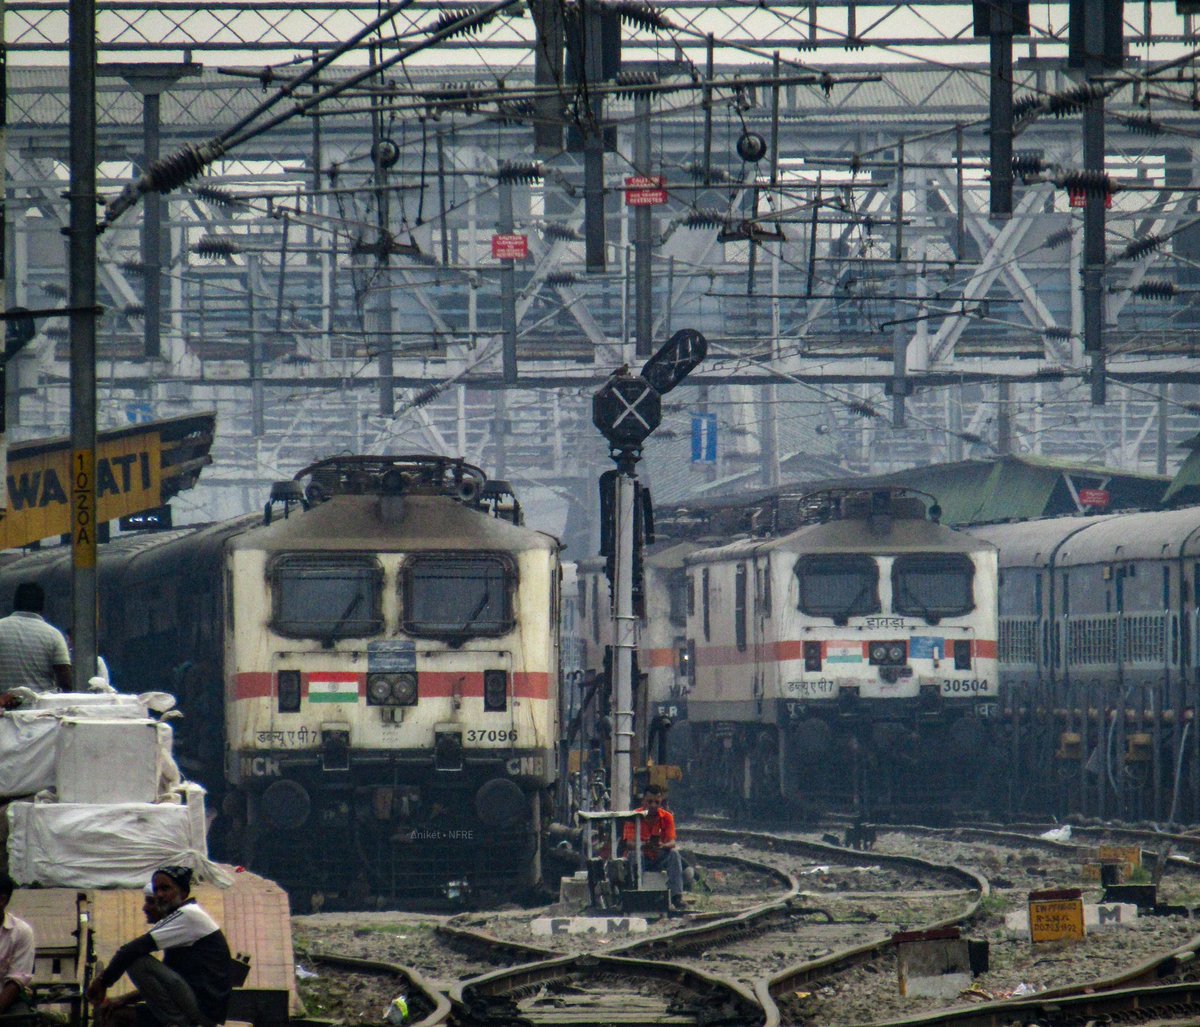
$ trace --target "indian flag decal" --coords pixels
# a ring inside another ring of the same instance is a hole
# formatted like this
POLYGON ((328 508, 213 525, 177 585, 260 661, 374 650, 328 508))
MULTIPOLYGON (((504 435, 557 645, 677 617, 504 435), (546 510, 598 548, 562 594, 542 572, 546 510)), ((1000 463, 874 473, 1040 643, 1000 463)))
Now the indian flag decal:
POLYGON ((351 672, 313 672, 308 677, 308 701, 314 703, 357 703, 359 695, 359 675, 351 672))
POLYGON ((830 663, 861 663, 863 658, 863 648, 861 642, 853 641, 827 641, 825 645, 825 662, 830 663))

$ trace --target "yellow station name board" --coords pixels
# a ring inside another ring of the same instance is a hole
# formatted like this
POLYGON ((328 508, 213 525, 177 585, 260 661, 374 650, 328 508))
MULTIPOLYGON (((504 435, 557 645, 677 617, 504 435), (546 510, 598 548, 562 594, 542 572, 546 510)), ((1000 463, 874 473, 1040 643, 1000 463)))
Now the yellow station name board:
MULTIPOLYGON (((47 447, 28 454, 10 451, 6 477, 7 508, 0 522, 0 549, 15 548, 71 532, 71 496, 75 481, 72 473, 70 447, 47 447)), ((97 441, 95 468, 97 509, 96 522, 104 522, 158 507, 162 504, 162 463, 161 440, 156 432, 148 431, 106 439, 102 437, 97 441)))

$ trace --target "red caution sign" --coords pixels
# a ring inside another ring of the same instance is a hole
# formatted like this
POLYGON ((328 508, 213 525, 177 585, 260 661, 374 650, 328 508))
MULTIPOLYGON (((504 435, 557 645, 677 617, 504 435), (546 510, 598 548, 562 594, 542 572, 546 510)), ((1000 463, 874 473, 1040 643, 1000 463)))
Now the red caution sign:
POLYGON ((665 178, 661 177, 641 176, 633 176, 625 178, 625 206, 648 206, 661 205, 667 203, 667 191, 665 187, 665 178))
POLYGON ((1078 490, 1079 503, 1082 507, 1104 509, 1108 507, 1111 499, 1110 491, 1103 489, 1090 488, 1078 490))
POLYGON ((529 257, 528 237, 523 234, 497 234, 492 236, 491 243, 491 251, 493 258, 501 260, 525 260, 529 257))
MULTIPOLYGON (((1086 208, 1088 204, 1088 193, 1083 190, 1076 190, 1072 189, 1068 190, 1069 198, 1069 206, 1072 208, 1086 208)), ((1113 193, 1105 193, 1105 205, 1106 209, 1111 209, 1113 204, 1113 193)))

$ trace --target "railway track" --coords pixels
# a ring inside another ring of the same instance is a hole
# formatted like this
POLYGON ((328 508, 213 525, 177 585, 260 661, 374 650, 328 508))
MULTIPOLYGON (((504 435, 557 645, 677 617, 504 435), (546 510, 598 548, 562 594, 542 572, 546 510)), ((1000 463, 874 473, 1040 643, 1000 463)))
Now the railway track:
MULTIPOLYGON (((447 1004, 420 1009, 422 1027, 453 1023, 462 1027, 496 1027, 513 1024, 620 1025, 774 1025, 801 1021, 819 1023, 789 1001, 857 967, 886 967, 893 955, 890 924, 878 923, 880 937, 856 944, 834 944, 827 954, 750 976, 696 964, 751 949, 757 940, 770 949, 776 938, 794 940, 804 931, 818 932, 836 918, 824 902, 801 892, 797 875, 779 865, 789 859, 841 867, 868 862, 941 880, 958 902, 952 912, 913 926, 930 927, 970 921, 991 889, 982 874, 953 863, 878 851, 867 854, 819 842, 771 833, 710 829, 680 832, 693 852, 701 845, 741 845, 747 855, 700 855, 700 863, 722 862, 773 879, 777 894, 744 909, 712 914, 709 920, 670 921, 670 929, 597 952, 557 952, 471 928, 437 926, 437 939, 499 967, 449 986, 447 1004)), ((1199 944, 1191 944, 1103 979, 1040 992, 1035 996, 912 1014, 874 1022, 892 1027, 1048 1024, 1171 1022, 1171 1017, 1200 1020, 1200 973, 1199 944)), ((1021 830, 969 827, 953 830, 907 829, 941 835, 971 836, 981 841, 1066 853, 1074 848, 1021 830)), ((344 966, 383 971, 404 970, 391 964, 346 960, 344 966)), ((420 974, 408 978, 413 995, 421 990, 420 974)), ((335 958, 323 953, 315 957, 326 963, 335 958)))
POLYGON ((413 1027, 436 1027, 447 1022, 451 1008, 449 999, 413 968, 388 962, 356 958, 333 953, 313 952, 310 957, 316 965, 333 968, 348 974, 382 977, 388 978, 394 985, 395 989, 405 995, 408 1019, 404 1023, 413 1027))
MULTIPOLYGON (((495 971, 460 983, 451 990, 452 1020, 466 1027, 495 1027, 512 1023, 567 1023, 571 1025, 663 1025, 736 1023, 740 1027, 779 1025, 780 1015, 769 981, 757 974, 752 981, 738 981, 683 961, 700 950, 711 960, 716 951, 742 949, 757 936, 795 937, 798 923, 833 923, 832 914, 799 894, 797 878, 782 871, 787 888, 780 897, 703 924, 682 924, 673 930, 614 947, 605 954, 568 955, 495 971)), ((939 926, 972 918, 989 887, 987 880, 973 871, 904 855, 872 855, 871 862, 945 879, 962 902, 953 914, 919 926, 939 926)), ((825 864, 852 865, 862 862, 862 854, 843 848, 767 834, 706 830, 705 840, 735 842, 758 851, 825 864)), ((814 980, 876 958, 892 946, 889 925, 874 925, 879 936, 866 943, 834 944, 833 954, 783 969, 771 978, 785 987, 794 979, 814 980)))

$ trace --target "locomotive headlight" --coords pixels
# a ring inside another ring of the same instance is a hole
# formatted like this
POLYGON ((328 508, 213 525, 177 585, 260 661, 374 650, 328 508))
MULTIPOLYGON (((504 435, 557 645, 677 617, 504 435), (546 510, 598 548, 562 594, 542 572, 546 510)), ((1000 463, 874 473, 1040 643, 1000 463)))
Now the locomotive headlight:
POLYGON ((495 712, 507 710, 508 679, 507 672, 503 670, 485 670, 483 695, 485 711, 495 712))
POLYGON ((388 705, 392 698, 396 675, 380 673, 367 674, 367 695, 369 704, 376 705, 388 705))
POLYGON ((408 706, 415 705, 418 700, 418 684, 417 675, 412 672, 402 672, 392 676, 391 691, 392 699, 396 704, 408 706))
POLYGON ((290 713, 299 712, 301 705, 301 675, 299 670, 280 670, 277 674, 277 692, 278 710, 282 713, 290 713))
POLYGON ((871 662, 877 664, 883 664, 887 662, 888 658, 888 645, 880 643, 872 645, 870 653, 871 662))
POLYGON ((896 664, 904 664, 906 656, 904 644, 892 644, 888 649, 888 658, 891 663, 896 664))

